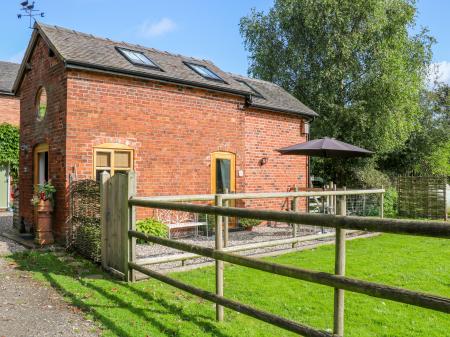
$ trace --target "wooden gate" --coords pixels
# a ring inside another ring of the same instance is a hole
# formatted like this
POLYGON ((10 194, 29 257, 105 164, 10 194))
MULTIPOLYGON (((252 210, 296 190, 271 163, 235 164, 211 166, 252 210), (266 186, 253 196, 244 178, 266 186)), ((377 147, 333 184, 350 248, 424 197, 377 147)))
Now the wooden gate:
POLYGON ((128 240, 128 228, 123 225, 127 223, 131 220, 134 220, 135 214, 128 214, 128 201, 130 197, 134 196, 136 188, 135 179, 135 173, 122 174, 118 173, 111 177, 108 172, 102 172, 100 177, 101 213, 101 226, 102 230, 101 234, 102 244, 102 267, 118 277, 123 278, 125 273, 128 269, 128 259, 129 253, 128 240))

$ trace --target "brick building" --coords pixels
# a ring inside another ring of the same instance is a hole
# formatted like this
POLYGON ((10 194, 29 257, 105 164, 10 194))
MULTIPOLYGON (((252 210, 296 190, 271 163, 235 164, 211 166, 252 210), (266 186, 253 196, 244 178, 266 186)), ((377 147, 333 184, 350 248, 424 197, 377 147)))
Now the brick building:
MULTIPOLYGON (((139 195, 196 194, 221 192, 225 187, 233 191, 285 191, 294 185, 306 187, 308 179, 307 157, 280 156, 275 149, 306 140, 305 124, 318 115, 277 85, 224 72, 208 61, 195 59, 121 42, 116 42, 67 29, 37 23, 14 87, 21 97, 20 211, 26 222, 33 222, 33 209, 28 205, 32 195, 33 185, 50 178, 57 189, 54 224, 56 236, 62 239, 68 212, 67 189, 70 175, 75 175, 77 179, 96 179, 100 172, 107 170, 112 174, 135 169, 139 195)), ((280 201, 270 206, 280 209, 280 201)))
MULTIPOLYGON (((19 125, 20 103, 19 99, 13 94, 13 85, 17 75, 20 65, 18 64, 8 62, 0 61, 0 124, 6 123, 17 126, 19 125)), ((9 169, 8 165, 0 163, 0 211, 7 209, 11 206, 10 191, 10 184, 11 180, 9 176, 9 169)))

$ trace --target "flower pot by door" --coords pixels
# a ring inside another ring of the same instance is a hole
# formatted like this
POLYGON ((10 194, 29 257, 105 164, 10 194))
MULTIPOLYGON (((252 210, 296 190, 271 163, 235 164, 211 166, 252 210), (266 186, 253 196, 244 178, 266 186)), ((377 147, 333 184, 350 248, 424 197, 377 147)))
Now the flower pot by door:
POLYGON ((47 200, 45 201, 41 200, 36 208, 37 218, 35 242, 40 245, 45 245, 54 243, 54 239, 52 231, 52 214, 53 208, 51 202, 47 200))

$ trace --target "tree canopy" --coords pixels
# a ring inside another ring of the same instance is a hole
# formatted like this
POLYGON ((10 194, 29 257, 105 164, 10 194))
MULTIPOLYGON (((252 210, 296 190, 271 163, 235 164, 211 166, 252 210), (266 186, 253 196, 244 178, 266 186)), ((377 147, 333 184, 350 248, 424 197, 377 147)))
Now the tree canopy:
POLYGON ((450 86, 445 84, 440 84, 432 90, 423 93, 422 98, 423 115, 420 119, 419 128, 416 132, 412 133, 405 145, 401 150, 392 152, 380 161, 382 167, 388 171, 400 174, 407 174, 412 173, 424 175, 434 174, 450 176, 450 86))
MULTIPOLYGON (((411 0, 277 0, 267 14, 254 10, 240 21, 240 29, 250 56, 249 72, 251 76, 277 83, 321 115, 312 124, 312 135, 316 137, 330 136, 374 151, 378 154, 373 160, 363 162, 374 165, 379 158, 403 148, 413 131, 418 130, 423 113, 420 98, 425 86, 426 77, 431 59, 431 46, 434 42, 425 29, 414 35, 410 34, 415 24, 415 2, 411 0)), ((342 179, 341 171, 352 172, 352 180, 359 180, 354 168, 361 165, 361 161, 349 161, 328 167, 337 180, 342 179)))

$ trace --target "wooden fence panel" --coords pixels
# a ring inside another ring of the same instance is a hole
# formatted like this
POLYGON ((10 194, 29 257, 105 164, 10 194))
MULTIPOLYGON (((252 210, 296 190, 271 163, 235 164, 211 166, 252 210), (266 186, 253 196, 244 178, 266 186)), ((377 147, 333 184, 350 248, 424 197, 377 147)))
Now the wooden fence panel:
POLYGON ((398 204, 398 211, 400 216, 419 218, 442 219, 447 219, 446 196, 447 177, 443 176, 402 176, 397 178, 398 204))

